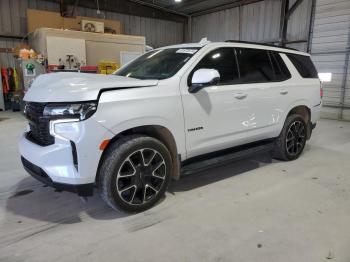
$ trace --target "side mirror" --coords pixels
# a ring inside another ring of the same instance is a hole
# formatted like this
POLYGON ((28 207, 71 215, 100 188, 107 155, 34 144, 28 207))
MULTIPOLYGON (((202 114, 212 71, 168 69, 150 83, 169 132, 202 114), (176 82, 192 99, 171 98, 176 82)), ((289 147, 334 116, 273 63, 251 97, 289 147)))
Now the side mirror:
POLYGON ((214 85, 218 84, 218 83, 220 79, 220 75, 218 71, 214 69, 206 69, 202 68, 204 69, 199 69, 195 71, 192 77, 189 89, 190 94, 191 93, 195 93, 199 91, 201 89, 205 87, 214 85))

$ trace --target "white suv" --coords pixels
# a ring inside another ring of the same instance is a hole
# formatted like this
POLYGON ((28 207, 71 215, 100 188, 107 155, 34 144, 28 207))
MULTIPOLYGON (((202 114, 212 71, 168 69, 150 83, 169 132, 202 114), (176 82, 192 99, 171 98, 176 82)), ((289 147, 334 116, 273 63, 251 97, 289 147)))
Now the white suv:
POLYGON ((24 98, 26 102, 25 113, 29 124, 19 144, 22 161, 25 169, 35 178, 60 190, 75 192, 83 197, 92 195, 94 187, 98 187, 102 197, 111 207, 133 212, 144 210, 152 206, 164 195, 171 178, 178 179, 181 173, 200 170, 210 165, 240 157, 264 148, 272 151, 274 157, 283 160, 292 160, 299 157, 319 117, 321 105, 321 86, 315 69, 308 54, 289 49, 243 42, 228 41, 221 43, 184 44, 156 49, 145 54, 121 68, 112 76, 77 73, 52 73, 38 77, 24 98))

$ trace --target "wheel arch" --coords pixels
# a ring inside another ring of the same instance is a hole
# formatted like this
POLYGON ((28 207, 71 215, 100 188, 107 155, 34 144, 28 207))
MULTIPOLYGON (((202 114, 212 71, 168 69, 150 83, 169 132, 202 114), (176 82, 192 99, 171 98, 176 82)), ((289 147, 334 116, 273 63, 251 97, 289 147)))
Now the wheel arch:
POLYGON ((306 123, 308 123, 311 119, 311 110, 308 106, 304 105, 297 105, 290 109, 286 117, 286 119, 289 115, 293 114, 297 114, 301 115, 306 123))
POLYGON ((155 138, 162 142, 166 146, 170 153, 172 158, 173 166, 172 178, 179 179, 180 175, 180 165, 181 161, 178 154, 178 150, 174 135, 173 135, 169 129, 163 126, 159 125, 145 125, 141 126, 138 126, 130 128, 120 132, 113 137, 110 141, 107 146, 104 150, 100 158, 97 170, 95 181, 96 185, 99 186, 100 176, 100 168, 103 161, 106 155, 107 150, 114 142, 123 137, 130 135, 144 135, 155 138))
POLYGON ((293 114, 297 114, 301 116, 304 120, 306 124, 307 128, 307 139, 309 139, 311 135, 312 130, 311 119, 311 109, 306 105, 300 104, 302 105, 296 105, 290 109, 285 119, 289 118, 287 117, 293 114))

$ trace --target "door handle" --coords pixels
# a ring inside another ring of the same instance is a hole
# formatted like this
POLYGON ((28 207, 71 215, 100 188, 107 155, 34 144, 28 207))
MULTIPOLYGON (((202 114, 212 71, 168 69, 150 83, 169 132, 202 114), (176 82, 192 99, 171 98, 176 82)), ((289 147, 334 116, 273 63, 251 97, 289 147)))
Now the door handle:
POLYGON ((288 90, 284 89, 282 89, 281 91, 280 89, 280 94, 283 95, 284 95, 288 94, 288 90))
POLYGON ((243 99, 247 97, 247 94, 241 93, 235 93, 234 96, 236 99, 243 99))

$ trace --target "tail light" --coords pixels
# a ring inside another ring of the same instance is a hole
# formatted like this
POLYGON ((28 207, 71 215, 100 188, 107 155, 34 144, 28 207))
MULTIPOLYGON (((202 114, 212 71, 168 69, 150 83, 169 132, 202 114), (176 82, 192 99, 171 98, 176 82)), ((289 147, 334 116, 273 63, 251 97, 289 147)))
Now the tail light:
POLYGON ((323 90, 322 83, 320 83, 320 97, 322 100, 323 96, 323 90))

